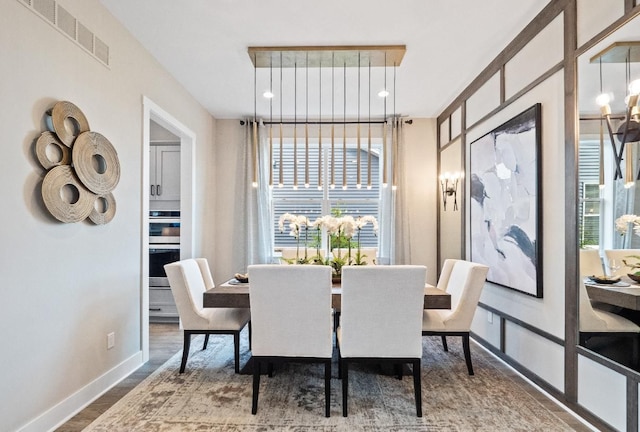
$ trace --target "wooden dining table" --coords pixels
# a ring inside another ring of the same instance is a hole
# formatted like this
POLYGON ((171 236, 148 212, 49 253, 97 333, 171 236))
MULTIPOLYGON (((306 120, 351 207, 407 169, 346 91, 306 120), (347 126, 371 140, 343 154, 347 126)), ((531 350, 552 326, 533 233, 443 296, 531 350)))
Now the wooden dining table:
MULTIPOLYGON (((250 308, 250 303, 249 299, 250 283, 239 283, 234 278, 220 285, 206 291, 203 296, 203 306, 209 308, 226 308, 230 307, 239 308, 250 308)), ((451 309, 451 295, 431 285, 426 283, 424 293, 424 309, 451 309)), ((341 296, 342 290, 339 283, 334 283, 332 287, 332 308, 339 310, 341 305, 341 296)))

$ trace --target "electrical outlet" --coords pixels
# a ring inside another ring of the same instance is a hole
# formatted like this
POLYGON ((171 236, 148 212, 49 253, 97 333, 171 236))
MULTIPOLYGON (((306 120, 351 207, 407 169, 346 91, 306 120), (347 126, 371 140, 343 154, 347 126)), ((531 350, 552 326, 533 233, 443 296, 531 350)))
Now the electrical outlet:
POLYGON ((488 323, 493 323, 493 313, 489 311, 487 313, 487 319, 488 323))
POLYGON ((107 348, 108 350, 113 348, 115 344, 115 333, 113 332, 107 334, 107 348))

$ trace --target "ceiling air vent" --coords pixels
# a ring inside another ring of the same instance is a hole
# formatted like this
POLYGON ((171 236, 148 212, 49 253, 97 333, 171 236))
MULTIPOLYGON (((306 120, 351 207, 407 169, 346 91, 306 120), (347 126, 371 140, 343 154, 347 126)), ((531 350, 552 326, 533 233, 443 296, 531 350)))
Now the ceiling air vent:
POLYGON ((78 35, 77 39, 78 43, 90 52, 93 53, 93 33, 82 24, 78 22, 78 35))
POLYGON ((73 39, 76 39, 76 19, 72 15, 59 5, 58 4, 57 11, 57 24, 60 29, 70 37, 73 39))
POLYGON ((97 58, 107 65, 109 64, 109 47, 102 40, 95 36, 95 48, 94 53, 97 58))
POLYGON ((89 54, 104 65, 109 66, 109 60, 110 50, 108 45, 100 39, 87 27, 78 21, 68 10, 64 8, 55 0, 17 0, 22 4, 37 15, 41 17, 47 22, 78 45, 86 49, 89 54))
POLYGON ((46 19, 52 23, 55 23, 55 0, 33 0, 33 8, 41 15, 46 19))

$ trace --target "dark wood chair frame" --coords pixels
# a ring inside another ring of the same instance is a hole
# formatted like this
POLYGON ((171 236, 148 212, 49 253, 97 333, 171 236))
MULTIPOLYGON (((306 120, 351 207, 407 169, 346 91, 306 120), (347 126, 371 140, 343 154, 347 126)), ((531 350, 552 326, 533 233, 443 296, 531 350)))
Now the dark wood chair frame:
MULTIPOLYGON (((244 328, 244 327, 239 330, 184 330, 183 354, 179 373, 184 373, 189 353, 192 335, 204 334, 205 338, 202 350, 206 350, 210 335, 233 335, 234 339, 234 361, 235 365, 234 367, 235 373, 240 373, 240 354, 239 350, 240 342, 240 333, 244 328)), ((249 321, 249 341, 251 341, 251 324, 249 321)))
POLYGON ((392 364, 397 376, 401 381, 403 374, 402 369, 402 365, 407 364, 411 364, 414 384, 414 389, 416 408, 416 413, 417 417, 422 417, 421 371, 421 358, 394 358, 354 357, 343 357, 339 355, 338 363, 339 369, 339 377, 342 381, 342 405, 343 417, 348 417, 348 372, 350 363, 387 364, 392 364))
POLYGON ((424 336, 441 336, 442 340, 443 347, 445 352, 448 352, 448 347, 446 339, 446 336, 461 336, 464 355, 469 376, 473 376, 474 374, 471 358, 470 349, 470 332, 428 331, 423 331, 422 334, 424 336))
POLYGON ((274 364, 289 363, 324 363, 325 402, 325 417, 330 417, 330 404, 331 382, 331 358, 305 357, 262 356, 252 356, 253 366, 253 385, 252 408, 252 415, 257 413, 259 390, 261 370, 261 365, 266 364, 268 368, 268 373, 271 378, 274 364))

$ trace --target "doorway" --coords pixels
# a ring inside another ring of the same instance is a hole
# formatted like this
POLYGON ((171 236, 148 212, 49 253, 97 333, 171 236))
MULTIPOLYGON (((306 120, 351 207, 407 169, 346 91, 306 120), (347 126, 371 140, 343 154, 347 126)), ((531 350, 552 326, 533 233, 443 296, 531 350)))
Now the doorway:
POLYGON ((179 201, 180 221, 180 259, 193 258, 194 232, 194 174, 195 134, 171 115, 148 98, 143 96, 143 135, 142 158, 142 201, 141 278, 141 348, 144 362, 149 361, 149 222, 151 190, 150 171, 151 126, 153 122, 177 138, 180 148, 180 197, 179 201))

